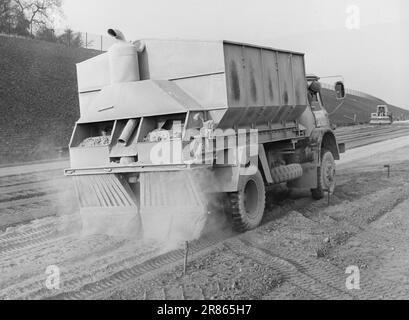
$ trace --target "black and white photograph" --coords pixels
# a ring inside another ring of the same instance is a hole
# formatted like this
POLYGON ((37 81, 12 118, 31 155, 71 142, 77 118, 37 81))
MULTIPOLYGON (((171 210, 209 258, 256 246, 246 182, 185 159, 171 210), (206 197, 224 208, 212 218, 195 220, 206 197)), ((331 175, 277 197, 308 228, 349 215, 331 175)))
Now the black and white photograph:
POLYGON ((272 311, 277 301, 334 300, 409 300, 409 1, 405 0, 218 0, 117 0, 0 0, 0 300, 132 300, 140 303, 155 302, 147 310, 151 318, 239 318, 255 316, 258 301, 272 311))

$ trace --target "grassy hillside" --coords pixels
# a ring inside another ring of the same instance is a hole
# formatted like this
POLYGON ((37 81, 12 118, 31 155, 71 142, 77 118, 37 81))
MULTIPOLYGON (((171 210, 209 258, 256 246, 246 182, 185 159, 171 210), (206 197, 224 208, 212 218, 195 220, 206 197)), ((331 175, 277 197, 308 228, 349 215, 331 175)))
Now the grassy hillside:
MULTIPOLYGON (((353 118, 355 113, 357 116, 357 123, 368 123, 370 119, 370 114, 377 111, 376 110, 377 105, 384 104, 389 105, 389 111, 393 113, 394 118, 400 118, 402 114, 407 119, 409 119, 409 110, 399 108, 388 104, 383 100, 374 98, 372 99, 359 97, 352 95, 347 95, 344 104, 335 113, 330 116, 332 122, 338 125, 346 125, 353 124, 353 121, 347 118, 353 118)), ((323 90, 323 98, 325 106, 330 114, 339 104, 339 101, 336 100, 334 92, 324 89, 323 90)))
POLYGON ((1 113, 0 122, 0 163, 21 162, 50 158, 55 158, 58 154, 55 148, 68 145, 73 126, 79 115, 75 64, 98 54, 100 52, 81 49, 76 49, 41 41, 18 38, 11 38, 0 35, 0 109, 1 113))

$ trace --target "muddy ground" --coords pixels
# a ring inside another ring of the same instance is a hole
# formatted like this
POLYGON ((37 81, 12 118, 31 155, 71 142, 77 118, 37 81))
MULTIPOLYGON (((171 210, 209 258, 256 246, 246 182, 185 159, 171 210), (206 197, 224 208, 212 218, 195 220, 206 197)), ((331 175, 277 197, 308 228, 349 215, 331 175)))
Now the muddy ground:
POLYGON ((296 199, 288 198, 279 202, 270 194, 271 205, 263 225, 258 229, 222 242, 207 252, 190 257, 187 273, 184 277, 182 264, 173 267, 164 267, 153 273, 147 274, 109 295, 108 299, 385 299, 409 299, 409 288, 407 278, 409 274, 409 235, 408 231, 409 223, 409 146, 391 153, 379 155, 374 158, 361 159, 358 163, 346 163, 340 166, 338 174, 338 187, 328 206, 327 199, 315 202, 308 198, 296 199), (347 290, 346 285, 347 276, 346 269, 350 266, 357 266, 360 271, 360 290, 347 290), (391 178, 387 178, 384 164, 392 164, 391 178))
MULTIPOLYGON (((51 190, 61 188, 66 191, 60 201, 68 204, 66 208, 59 206, 46 210, 59 210, 59 216, 35 220, 29 224, 14 227, 0 233, 0 299, 237 299, 409 299, 408 281, 409 239, 407 214, 409 207, 409 140, 402 139, 399 143, 392 141, 365 147, 348 154, 338 165, 338 186, 328 205, 327 199, 313 201, 307 193, 289 193, 282 189, 268 195, 268 206, 262 226, 255 230, 244 234, 235 234, 227 226, 191 244, 186 275, 183 274, 184 247, 169 247, 169 244, 128 238, 99 235, 82 237, 78 214, 66 214, 74 205, 66 185, 55 183, 51 190), (46 289, 47 267, 56 265, 60 270, 61 283, 59 289, 46 289), (348 266, 357 266, 360 272, 360 290, 347 290, 346 285, 348 266), (391 174, 388 179, 385 165, 391 165, 391 174)), ((50 186, 44 185, 44 197, 52 197, 48 191, 50 186)), ((27 204, 27 213, 34 209, 27 204)), ((41 192, 38 187, 29 192, 41 192)), ((19 186, 8 186, 11 190, 19 186)), ((41 213, 41 204, 37 209, 41 213)))

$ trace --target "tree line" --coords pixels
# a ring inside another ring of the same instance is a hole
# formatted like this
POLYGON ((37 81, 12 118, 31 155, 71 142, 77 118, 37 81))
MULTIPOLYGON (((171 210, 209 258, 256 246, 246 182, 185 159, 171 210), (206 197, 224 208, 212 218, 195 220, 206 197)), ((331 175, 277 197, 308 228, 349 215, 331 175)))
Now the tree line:
POLYGON ((60 43, 68 46, 77 47, 82 47, 84 44, 80 33, 75 32, 67 27, 62 34, 57 35, 54 28, 54 19, 62 14, 62 0, 0 0, 0 33, 10 34, 34 38, 51 42, 60 43))

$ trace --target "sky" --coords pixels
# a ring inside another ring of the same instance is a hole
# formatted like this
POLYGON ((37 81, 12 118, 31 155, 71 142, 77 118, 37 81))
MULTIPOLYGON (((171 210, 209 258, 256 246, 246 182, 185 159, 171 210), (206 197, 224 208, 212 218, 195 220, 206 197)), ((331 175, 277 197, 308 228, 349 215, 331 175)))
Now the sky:
POLYGON ((343 75, 347 87, 369 93, 384 99, 389 103, 409 109, 409 43, 409 1, 405 0, 264 0, 151 0, 147 1, 131 0, 64 0, 63 9, 65 17, 57 19, 57 26, 62 28, 69 25, 73 30, 105 35, 108 28, 121 29, 129 40, 148 38, 178 38, 182 39, 231 40, 305 52, 306 58, 307 72, 322 75, 343 75))

